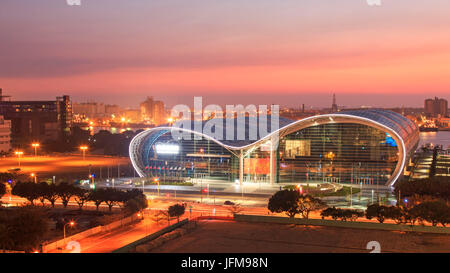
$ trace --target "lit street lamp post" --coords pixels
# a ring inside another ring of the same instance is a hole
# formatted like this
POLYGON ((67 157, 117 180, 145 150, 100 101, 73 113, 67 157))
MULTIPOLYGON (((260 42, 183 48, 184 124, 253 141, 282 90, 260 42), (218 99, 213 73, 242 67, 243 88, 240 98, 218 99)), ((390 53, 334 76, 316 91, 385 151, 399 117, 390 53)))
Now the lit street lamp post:
POLYGON ((32 172, 31 177, 35 178, 34 179, 34 183, 37 183, 37 176, 34 172, 33 174, 32 172))
POLYGON ((35 156, 36 158, 37 156, 37 148, 41 147, 40 146, 40 144, 38 143, 32 143, 32 147, 34 148, 35 156))
POLYGON ((24 154, 23 151, 16 151, 15 153, 18 157, 18 163, 19 169, 21 166, 21 161, 20 160, 22 155, 24 154))
POLYGON ((66 234, 66 226, 69 225, 72 227, 76 224, 75 223, 74 221, 70 221, 69 223, 65 224, 63 229, 64 235, 64 240, 65 242, 66 234))
POLYGON ((88 147, 86 146, 80 146, 80 150, 82 151, 83 155, 83 160, 85 160, 85 154, 87 149, 88 151, 88 147))

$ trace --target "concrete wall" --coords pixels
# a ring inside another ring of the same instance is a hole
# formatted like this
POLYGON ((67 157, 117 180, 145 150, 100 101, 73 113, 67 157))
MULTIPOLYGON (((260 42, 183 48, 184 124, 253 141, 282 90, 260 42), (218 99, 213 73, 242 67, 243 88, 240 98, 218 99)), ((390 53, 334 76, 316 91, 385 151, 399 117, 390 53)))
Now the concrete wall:
POLYGON ((356 222, 315 219, 292 218, 275 216, 265 216, 249 215, 235 214, 233 218, 237 221, 247 222, 264 223, 293 224, 303 225, 324 226, 347 228, 369 229, 397 231, 408 231, 430 233, 450 234, 450 227, 440 227, 428 226, 414 225, 416 226, 382 223, 360 222, 356 222))
POLYGON ((135 215, 116 221, 104 226, 98 226, 76 234, 56 241, 45 245, 43 245, 42 249, 43 253, 54 250, 60 248, 65 248, 68 242, 73 241, 80 240, 93 235, 103 232, 108 232, 118 228, 135 222, 139 218, 135 215))

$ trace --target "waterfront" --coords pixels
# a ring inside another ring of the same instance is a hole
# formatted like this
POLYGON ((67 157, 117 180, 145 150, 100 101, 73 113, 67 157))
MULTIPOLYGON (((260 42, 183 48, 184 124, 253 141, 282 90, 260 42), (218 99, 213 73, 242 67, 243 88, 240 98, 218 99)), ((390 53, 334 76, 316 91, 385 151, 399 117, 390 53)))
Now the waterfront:
POLYGON ((441 131, 437 132, 421 132, 420 134, 420 138, 419 147, 420 147, 425 144, 429 143, 443 145, 444 150, 445 148, 450 148, 450 131, 441 131))

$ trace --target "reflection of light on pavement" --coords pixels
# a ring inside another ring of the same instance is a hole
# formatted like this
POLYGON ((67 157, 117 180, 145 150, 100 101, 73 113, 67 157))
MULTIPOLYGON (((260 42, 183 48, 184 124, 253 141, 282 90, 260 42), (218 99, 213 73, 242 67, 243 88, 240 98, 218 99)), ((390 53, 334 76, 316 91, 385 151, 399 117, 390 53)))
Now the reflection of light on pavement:
MULTIPOLYGON (((21 157, 21 171, 24 172, 57 173, 74 171, 78 171, 81 169, 86 167, 86 161, 82 161, 82 156, 41 156, 37 158, 33 156, 27 156, 21 157)), ((86 158, 93 167, 100 166, 114 166, 118 164, 126 164, 130 163, 129 158, 109 158, 98 156, 90 156, 86 158)), ((17 158, 15 157, 2 158, 0 162, 0 171, 7 171, 8 169, 17 168, 17 158)))

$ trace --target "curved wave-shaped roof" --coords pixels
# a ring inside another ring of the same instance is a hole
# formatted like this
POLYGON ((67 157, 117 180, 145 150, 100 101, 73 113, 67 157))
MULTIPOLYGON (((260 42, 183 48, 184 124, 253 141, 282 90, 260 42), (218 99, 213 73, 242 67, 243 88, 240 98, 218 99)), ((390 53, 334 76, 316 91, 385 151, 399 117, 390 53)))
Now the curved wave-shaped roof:
MULTIPOLYGON (((269 115, 266 120, 267 124, 265 129, 266 133, 259 128, 259 120, 256 118, 252 118, 246 117, 241 120, 235 119, 231 120, 223 119, 214 119, 202 122, 201 128, 204 128, 207 123, 214 123, 215 129, 223 133, 223 137, 219 141, 227 146, 240 147, 248 146, 255 142, 280 129, 286 128, 295 123, 300 123, 304 120, 293 120, 281 117, 279 117, 279 126, 272 128, 271 120, 271 116, 269 115), (238 127, 245 128, 245 139, 238 139, 238 127), (253 139, 250 135, 250 130, 255 130, 257 135, 253 134, 253 139), (226 139, 226 135, 232 135, 231 140, 226 139), (233 126, 227 126, 230 121, 233 126), (232 130, 232 132, 228 132, 228 130, 232 130)), ((404 140, 408 147, 410 142, 413 143, 418 136, 419 128, 409 119, 399 114, 392 111, 381 109, 368 109, 366 110, 354 110, 344 111, 337 113, 329 114, 332 116, 337 116, 342 115, 360 117, 379 123, 395 131, 404 140)), ((205 134, 215 139, 214 132, 211 134, 203 130, 199 133, 205 134)), ((192 121, 190 128, 194 131, 198 132, 194 125, 194 121, 192 121)), ((323 115, 319 115, 308 118, 320 117, 323 115)), ((260 123, 264 124, 264 120, 260 123)))

